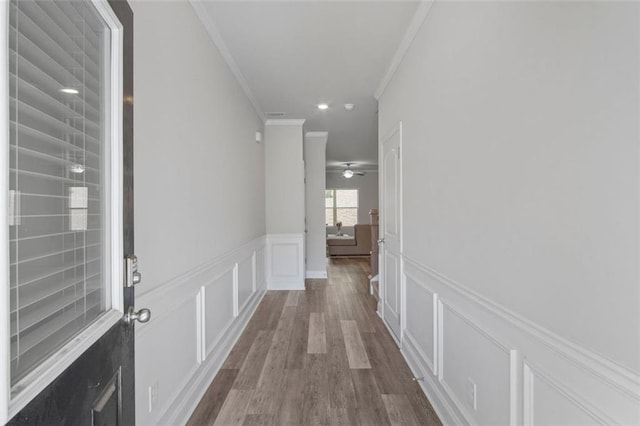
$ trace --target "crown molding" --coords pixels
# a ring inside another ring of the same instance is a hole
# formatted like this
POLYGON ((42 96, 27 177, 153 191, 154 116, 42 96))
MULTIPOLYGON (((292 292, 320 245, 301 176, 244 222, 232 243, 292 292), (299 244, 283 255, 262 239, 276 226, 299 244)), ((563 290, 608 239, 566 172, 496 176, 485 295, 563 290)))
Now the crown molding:
POLYGON ((421 0, 411 21, 397 49, 385 74, 374 93, 375 100, 379 100, 393 77, 408 50, 416 36, 419 30, 429 13, 435 0, 421 0))
POLYGON ((202 23, 214 44, 217 48, 240 86, 249 100, 258 116, 264 123, 266 118, 264 113, 238 66, 223 40, 216 26, 211 18, 203 1, 197 0, 188 0, 198 17, 202 23))
POLYGON ((302 126, 306 120, 307 119, 268 119, 265 121, 265 125, 277 125, 298 126, 302 126))

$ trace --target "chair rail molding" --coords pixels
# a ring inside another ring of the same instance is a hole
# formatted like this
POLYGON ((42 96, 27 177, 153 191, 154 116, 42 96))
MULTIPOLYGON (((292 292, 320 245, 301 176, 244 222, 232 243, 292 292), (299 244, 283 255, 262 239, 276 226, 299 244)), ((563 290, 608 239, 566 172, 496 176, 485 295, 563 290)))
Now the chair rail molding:
POLYGON ((184 273, 139 296, 138 303, 149 307, 154 314, 150 322, 136 326, 136 422, 140 424, 182 424, 186 423, 245 327, 266 291, 266 237, 262 236, 184 273), (151 388, 156 388, 157 400, 152 402, 149 398, 151 388))
POLYGON ((558 422, 616 424, 636 424, 640 422, 640 375, 608 360, 584 347, 577 345, 510 311, 429 267, 403 254, 403 295, 406 308, 401 351, 416 376, 426 377, 420 385, 444 423, 461 424, 503 423, 531 425, 558 422))

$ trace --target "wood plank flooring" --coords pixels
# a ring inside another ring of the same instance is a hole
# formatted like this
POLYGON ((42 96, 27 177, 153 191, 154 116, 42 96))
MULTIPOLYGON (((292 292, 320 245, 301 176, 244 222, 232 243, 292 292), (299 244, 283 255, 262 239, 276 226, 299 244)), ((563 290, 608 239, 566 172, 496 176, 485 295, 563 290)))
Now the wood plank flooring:
POLYGON ((441 425, 439 419, 420 389, 388 331, 375 312, 375 302, 368 289, 368 258, 339 258, 330 260, 327 280, 307 280, 305 291, 267 292, 252 318, 188 422, 189 426, 216 425, 441 425))

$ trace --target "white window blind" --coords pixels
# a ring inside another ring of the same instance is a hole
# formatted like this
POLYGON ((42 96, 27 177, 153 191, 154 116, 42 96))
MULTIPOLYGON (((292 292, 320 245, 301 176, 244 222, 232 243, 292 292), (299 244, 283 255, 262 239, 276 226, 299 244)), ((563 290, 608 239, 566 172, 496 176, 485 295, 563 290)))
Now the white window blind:
POLYGON ((334 226, 337 222, 341 222, 345 226, 352 226, 358 223, 358 189, 325 189, 325 220, 327 225, 334 226))
POLYGON ((108 239, 105 234, 109 206, 105 183, 108 179, 107 121, 109 37, 108 28, 88 0, 52 1, 10 0, 9 56, 10 80, 10 182, 9 205, 11 381, 13 385, 110 307, 106 259, 108 239))

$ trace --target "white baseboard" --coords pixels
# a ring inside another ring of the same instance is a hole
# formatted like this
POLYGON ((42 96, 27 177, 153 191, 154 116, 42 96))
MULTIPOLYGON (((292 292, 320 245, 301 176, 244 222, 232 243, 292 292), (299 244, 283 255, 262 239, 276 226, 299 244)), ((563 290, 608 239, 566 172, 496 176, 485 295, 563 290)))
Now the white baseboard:
POLYGON ((305 290, 305 286, 304 282, 297 282, 299 283, 291 282, 286 282, 282 283, 278 282, 267 282, 267 290, 280 291, 303 290, 305 290))
POLYGON ((315 271, 307 270, 306 273, 306 278, 309 279, 326 279, 327 277, 327 272, 326 270, 320 271, 315 271))

